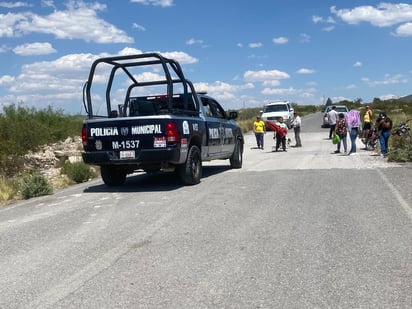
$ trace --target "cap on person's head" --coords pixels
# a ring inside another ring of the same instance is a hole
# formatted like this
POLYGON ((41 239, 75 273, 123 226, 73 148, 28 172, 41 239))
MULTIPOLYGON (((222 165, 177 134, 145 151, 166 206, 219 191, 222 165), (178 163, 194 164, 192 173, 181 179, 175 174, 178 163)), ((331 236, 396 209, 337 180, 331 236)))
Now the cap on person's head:
POLYGON ((260 116, 256 116, 256 118, 262 118, 260 116))
POLYGON ((386 116, 387 115, 383 112, 382 112, 380 113, 379 114, 379 118, 385 118, 386 116))
POLYGON ((336 106, 332 106, 332 109, 336 109, 336 106))
POLYGON ((371 107, 369 106, 368 104, 366 107, 367 109, 371 107))

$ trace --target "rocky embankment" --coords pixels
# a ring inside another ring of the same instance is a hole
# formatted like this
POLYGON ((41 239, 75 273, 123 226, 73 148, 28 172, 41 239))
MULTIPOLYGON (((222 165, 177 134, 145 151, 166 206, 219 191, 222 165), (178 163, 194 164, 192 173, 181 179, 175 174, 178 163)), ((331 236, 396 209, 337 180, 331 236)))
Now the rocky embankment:
POLYGON ((29 170, 37 170, 50 181, 54 188, 65 186, 70 182, 65 175, 61 175, 60 171, 62 166, 67 160, 71 163, 81 161, 82 144, 80 136, 74 138, 70 137, 63 141, 41 147, 38 152, 30 152, 24 156, 24 160, 25 168, 29 170))

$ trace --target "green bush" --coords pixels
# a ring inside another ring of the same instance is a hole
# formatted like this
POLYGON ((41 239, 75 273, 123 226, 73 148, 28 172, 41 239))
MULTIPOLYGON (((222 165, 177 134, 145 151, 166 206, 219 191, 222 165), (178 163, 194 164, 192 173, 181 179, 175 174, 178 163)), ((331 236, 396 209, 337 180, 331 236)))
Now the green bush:
POLYGON ((51 107, 41 110, 26 107, 21 104, 12 104, 3 108, 3 112, 0 116, 0 154, 1 158, 12 156, 20 156, 25 154, 29 151, 34 151, 43 145, 56 142, 64 139, 69 136, 80 135, 82 124, 82 118, 79 116, 73 116, 65 115, 60 111, 54 111, 51 107))
POLYGON ((88 165, 83 162, 79 162, 71 163, 68 161, 66 161, 61 170, 61 173, 67 175, 69 179, 77 183, 81 183, 87 181, 92 178, 96 177, 94 170, 88 165))
POLYGON ((28 199, 34 197, 51 194, 53 190, 51 185, 43 175, 37 174, 24 174, 20 181, 19 187, 21 194, 24 199, 28 199))

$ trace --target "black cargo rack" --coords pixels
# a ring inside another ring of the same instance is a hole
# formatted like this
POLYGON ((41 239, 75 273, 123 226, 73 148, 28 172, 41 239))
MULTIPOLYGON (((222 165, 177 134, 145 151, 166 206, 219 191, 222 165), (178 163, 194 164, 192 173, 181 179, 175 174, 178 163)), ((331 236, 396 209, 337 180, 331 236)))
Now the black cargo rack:
POLYGON ((193 110, 189 110, 187 107, 189 103, 185 102, 183 108, 178 111, 172 106, 174 93, 173 89, 175 84, 181 84, 183 88, 183 98, 193 96, 197 110, 197 115, 199 110, 199 103, 195 91, 194 87, 191 81, 185 78, 180 64, 175 60, 167 58, 158 53, 146 53, 144 54, 138 54, 121 56, 117 56, 100 58, 94 61, 91 67, 88 79, 83 88, 83 101, 84 107, 89 119, 96 117, 110 117, 113 113, 110 95, 112 88, 115 75, 119 70, 123 71, 127 76, 131 82, 126 91, 123 106, 120 106, 120 116, 126 116, 121 111, 125 111, 130 101, 130 95, 132 90, 136 87, 152 86, 161 85, 166 85, 168 93, 164 96, 167 98, 167 107, 171 113, 181 113, 187 110, 193 115, 193 110), (93 113, 92 95, 91 90, 97 67, 103 63, 112 66, 107 83, 105 93, 105 98, 107 110, 107 116, 98 116, 93 113), (153 65, 161 65, 164 75, 164 80, 142 81, 138 81, 134 75, 130 72, 130 68, 142 66, 150 66, 153 65))

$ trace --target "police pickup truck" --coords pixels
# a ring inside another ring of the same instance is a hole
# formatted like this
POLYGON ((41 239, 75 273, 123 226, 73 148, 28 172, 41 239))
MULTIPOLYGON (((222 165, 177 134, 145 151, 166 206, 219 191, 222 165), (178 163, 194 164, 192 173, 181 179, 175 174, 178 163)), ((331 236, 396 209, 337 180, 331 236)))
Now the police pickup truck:
POLYGON ((165 171, 175 171, 185 185, 199 184, 202 174, 202 162, 218 159, 229 159, 231 168, 242 168, 242 162, 244 138, 241 129, 234 121, 237 117, 237 112, 227 113, 217 101, 203 93, 197 93, 192 83, 184 76, 180 64, 176 61, 155 53, 132 55, 100 58, 94 61, 91 67, 88 79, 83 89, 83 101, 87 117, 83 124, 82 133, 83 152, 82 156, 85 163, 100 166, 101 177, 107 186, 117 186, 125 183, 127 175, 139 170, 148 172, 165 171))

